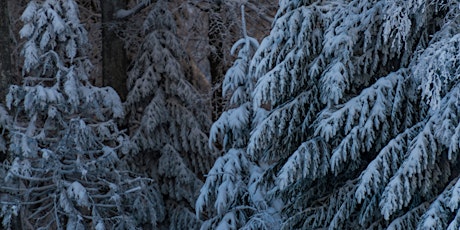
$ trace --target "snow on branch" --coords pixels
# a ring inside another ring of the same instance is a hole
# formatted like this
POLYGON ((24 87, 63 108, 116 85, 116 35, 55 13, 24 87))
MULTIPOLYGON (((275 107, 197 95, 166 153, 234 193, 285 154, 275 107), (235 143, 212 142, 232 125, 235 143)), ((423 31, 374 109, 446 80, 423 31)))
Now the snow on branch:
POLYGON ((408 129, 394 138, 385 146, 363 172, 361 175, 355 195, 358 202, 361 203, 366 200, 371 196, 375 195, 380 190, 382 186, 386 185, 399 168, 403 161, 405 154, 409 147, 411 141, 419 132, 424 123, 421 122, 408 129))
POLYGON ((212 168, 209 172, 205 183, 200 191, 200 195, 197 200, 196 205, 196 213, 198 217, 206 210, 210 210, 210 208, 220 216, 228 212, 237 197, 241 197, 243 192, 245 194, 244 186, 242 186, 248 182, 243 181, 241 175, 249 173, 248 172, 250 164, 243 149, 230 149, 225 155, 217 159, 212 168))
POLYGON ((352 160, 357 160, 362 152, 369 151, 377 140, 384 142, 390 137, 391 123, 396 121, 391 121, 391 119, 400 119, 390 115, 387 111, 399 111, 404 109, 402 101, 407 101, 404 95, 399 93, 403 88, 398 86, 405 83, 404 73, 400 73, 393 73, 385 77, 378 80, 373 87, 366 88, 361 94, 351 99, 337 109, 325 109, 319 116, 316 122, 315 135, 318 135, 329 141, 339 137, 339 145, 334 147, 331 159, 331 168, 336 173, 340 172, 343 163, 352 160))
POLYGON ((444 35, 440 40, 435 42, 425 49, 419 57, 417 62, 413 67, 414 76, 420 79, 421 81, 420 89, 422 90, 422 96, 431 107, 435 110, 440 104, 440 100, 450 89, 454 84, 458 84, 460 81, 460 30, 458 25, 453 28, 449 27, 445 30, 455 34, 445 33, 441 33, 444 35))
POLYGON ((223 146, 244 146, 247 138, 244 132, 249 125, 250 127, 250 106, 247 102, 246 105, 241 105, 240 107, 228 110, 222 113, 218 120, 214 122, 211 128, 209 136, 209 145, 211 146, 220 139, 223 139, 223 146))
MULTIPOLYGON (((313 111, 316 111, 315 103, 311 103, 311 98, 315 97, 315 91, 309 91, 303 92, 291 100, 280 106, 275 110, 271 112, 256 126, 252 132, 248 146, 248 153, 252 155, 254 159, 260 159, 261 156, 264 159, 275 159, 282 156, 275 155, 275 151, 265 151, 278 142, 281 137, 288 139, 296 140, 300 134, 298 133, 302 131, 302 124, 309 124, 312 119, 313 121, 313 111)), ((285 150, 278 150, 286 154, 290 154, 290 152, 285 150)))
POLYGON ((325 142, 320 138, 316 138, 309 141, 305 142, 291 155, 287 161, 280 170, 276 180, 278 185, 281 190, 284 189, 291 184, 296 182, 302 179, 314 180, 321 177, 326 175, 329 171, 329 150, 325 142))
POLYGON ((301 79, 303 66, 308 65, 313 56, 321 50, 322 45, 320 41, 322 40, 321 30, 318 26, 323 15, 319 14, 314 8, 308 8, 304 7, 283 16, 275 21, 274 28, 269 36, 263 40, 252 61, 249 68, 251 76, 259 81, 253 94, 255 109, 264 104, 275 106, 294 95, 293 94, 298 90, 313 82, 308 79, 301 79), (289 30, 289 34, 284 32, 289 30))
MULTIPOLYGON (((445 136, 439 131, 445 129, 445 131, 452 130, 455 126, 446 127, 446 121, 452 119, 458 124, 460 108, 458 104, 458 100, 460 93, 460 88, 458 84, 455 88, 444 97, 441 103, 443 107, 431 114, 431 117, 421 132, 413 140, 403 163, 385 189, 381 203, 382 213, 387 218, 393 213, 408 205, 417 189, 420 189, 421 194, 427 193, 433 188, 438 172, 437 165, 442 163, 437 159, 441 151, 450 146, 451 136, 445 136)), ((449 154, 449 159, 453 161, 452 150, 449 154)))
POLYGON ((418 229, 417 227, 417 223, 420 217, 427 209, 429 205, 429 203, 428 202, 424 202, 419 205, 413 208, 409 211, 403 215, 393 219, 389 225, 388 224, 388 229, 418 229))

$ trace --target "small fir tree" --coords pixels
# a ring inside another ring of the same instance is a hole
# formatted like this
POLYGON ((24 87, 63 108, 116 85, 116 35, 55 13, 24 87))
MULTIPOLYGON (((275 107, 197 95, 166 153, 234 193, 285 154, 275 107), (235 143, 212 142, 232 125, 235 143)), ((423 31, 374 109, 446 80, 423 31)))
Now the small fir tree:
POLYGON ((145 38, 128 74, 128 83, 129 91, 125 105, 131 138, 137 148, 136 153, 139 164, 135 165, 138 170, 147 171, 148 175, 160 183, 160 193, 165 203, 166 218, 161 223, 161 228, 178 229, 198 229, 202 222, 196 218, 193 212, 196 198, 203 183, 203 175, 207 173, 215 158, 211 150, 207 148, 208 136, 206 132, 210 125, 210 117, 208 113, 208 102, 201 88, 207 86, 207 81, 200 76, 195 75, 189 57, 181 45, 176 33, 176 25, 171 13, 168 9, 166 1, 157 1, 152 7, 143 25, 143 31, 145 38))
POLYGON ((261 167, 254 162, 247 153, 246 149, 249 139, 251 127, 254 120, 262 119, 265 115, 265 109, 253 110, 252 105, 251 93, 254 89, 254 84, 257 79, 252 78, 248 73, 250 61, 255 51, 259 45, 256 39, 248 36, 246 29, 244 4, 241 8, 243 37, 234 44, 231 50, 232 54, 239 49, 236 61, 226 74, 222 85, 223 97, 228 100, 228 108, 211 127, 209 142, 211 146, 220 142, 225 153, 215 163, 209 173, 196 204, 196 212, 199 217, 209 217, 203 224, 202 229, 274 229, 279 228, 278 220, 273 218, 273 211, 264 200, 264 191, 259 189, 256 184, 260 178, 261 167))

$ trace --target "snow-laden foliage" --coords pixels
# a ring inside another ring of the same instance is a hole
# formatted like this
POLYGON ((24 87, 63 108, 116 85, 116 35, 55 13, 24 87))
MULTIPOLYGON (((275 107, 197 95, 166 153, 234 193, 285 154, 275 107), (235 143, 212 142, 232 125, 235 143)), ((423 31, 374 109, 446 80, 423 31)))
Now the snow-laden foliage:
MULTIPOLYGON (((233 177, 245 182, 255 175, 259 178, 256 184, 268 191, 262 194, 265 203, 282 201, 282 207, 271 213, 274 220, 281 214, 283 229, 455 229, 459 227, 457 193, 460 120, 459 86, 460 66, 460 6, 458 1, 443 1, 403 0, 389 1, 359 0, 342 1, 282 0, 270 35, 263 40, 251 61, 247 75, 258 81, 251 96, 252 110, 267 110, 266 116, 258 117, 252 113, 253 125, 247 147, 248 161, 263 166, 254 174, 243 172, 233 177)), ((254 214, 246 222, 260 219, 254 214)), ((222 196, 218 191, 213 197, 222 196)), ((246 208, 257 209, 257 205, 246 208)), ((222 214, 216 211, 214 217, 222 214)))
POLYGON ((88 45, 87 32, 81 25, 79 19, 78 6, 74 1, 66 0, 62 1, 52 0, 44 1, 30 1, 20 18, 24 23, 24 27, 19 31, 21 37, 26 39, 21 53, 25 57, 23 70, 26 77, 42 77, 44 82, 53 80, 43 76, 54 76, 58 70, 58 62, 53 55, 66 59, 66 62, 71 62, 75 65, 83 66, 77 69, 78 73, 78 77, 84 80, 88 78, 87 73, 90 64, 87 58, 76 58, 77 56, 82 57, 82 49, 86 49, 88 45))
MULTIPOLYGON (((87 42, 86 31, 78 19, 78 7, 73 0, 30 1, 21 18, 25 25, 19 34, 26 39, 22 52, 24 59, 24 79, 22 85, 12 85, 7 95, 6 104, 13 119, 9 127, 8 159, 2 164, 2 180, 0 190, 2 194, 1 207, 2 226, 10 230, 14 216, 18 216, 23 229, 130 229, 143 226, 156 226, 164 217, 162 199, 155 190, 159 190, 155 181, 140 176, 128 171, 123 158, 128 158, 128 151, 131 147, 130 141, 124 131, 118 129, 115 119, 124 117, 123 109, 119 96, 111 87, 100 88, 92 86, 88 80, 88 72, 91 66, 86 56, 87 42)), ((0 124, 4 124, 5 113, 0 108, 0 124)))
POLYGON ((222 139, 225 150, 232 148, 238 148, 246 146, 251 124, 252 110, 249 97, 254 87, 254 79, 247 75, 250 59, 259 45, 257 40, 247 35, 244 14, 242 15, 243 25, 243 38, 239 39, 232 47, 231 52, 233 55, 237 49, 239 49, 237 57, 234 63, 226 73, 222 85, 222 96, 228 99, 228 108, 212 126, 210 133, 210 145, 222 139))
POLYGON ((250 61, 259 44, 254 38, 248 36, 246 29, 244 5, 241 5, 243 37, 233 45, 232 54, 239 48, 237 58, 226 74, 222 85, 223 96, 228 102, 228 107, 211 127, 209 145, 223 145, 224 155, 217 160, 207 176, 206 181, 201 190, 196 205, 196 213, 199 218, 205 219, 201 229, 279 229, 279 218, 273 218, 276 210, 271 208, 271 204, 267 203, 264 197, 265 191, 257 185, 261 178, 263 169, 250 158, 246 150, 253 121, 265 117, 265 109, 253 110, 252 105, 251 93, 254 88, 255 79, 248 75, 250 61))
POLYGON ((164 1, 157 1, 152 7, 143 25, 145 38, 128 74, 128 84, 129 92, 125 106, 131 139, 135 146, 135 153, 139 163, 136 167, 142 170, 148 171, 150 177, 158 180, 161 190, 161 195, 165 203, 166 219, 162 221, 160 225, 172 229, 197 229, 202 222, 193 215, 196 199, 200 188, 203 184, 203 176, 210 168, 215 158, 211 150, 208 146, 208 136, 206 132, 210 126, 210 120, 207 111, 207 100, 201 88, 206 85, 206 80, 193 72, 190 58, 181 45, 176 33, 176 26, 172 15, 164 1))
POLYGON ((244 149, 238 149, 232 148, 216 161, 213 167, 208 174, 206 181, 200 192, 200 195, 196 203, 196 212, 198 216, 205 214, 211 217, 203 224, 202 229, 214 229, 218 228, 225 229, 234 229, 241 228, 249 218, 249 216, 257 211, 255 207, 264 202, 261 196, 254 191, 251 191, 250 185, 254 183, 257 178, 244 178, 250 175, 256 173, 258 167, 251 162, 247 157, 244 149))

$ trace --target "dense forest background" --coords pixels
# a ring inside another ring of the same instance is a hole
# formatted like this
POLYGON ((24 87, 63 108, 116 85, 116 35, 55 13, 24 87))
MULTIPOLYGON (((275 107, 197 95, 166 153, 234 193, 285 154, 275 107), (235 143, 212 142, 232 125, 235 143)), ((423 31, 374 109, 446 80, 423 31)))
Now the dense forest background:
MULTIPOLYGON (((126 79, 126 73, 135 56, 139 50, 144 35, 142 25, 147 15, 155 5, 148 1, 117 1, 89 1, 76 1, 79 7, 80 20, 88 32, 88 40, 91 46, 89 57, 94 67, 91 72, 91 81, 97 86, 109 85, 115 88, 123 98, 127 94, 126 79), (130 14, 117 18, 114 14, 120 10, 127 10, 130 14)), ((235 57, 230 54, 231 45, 242 35, 240 1, 167 1, 168 9, 173 15, 178 38, 192 60, 191 64, 197 73, 205 77, 207 81, 219 84, 235 57)), ((2 33, 9 36, 2 36, 1 48, 6 52, 2 52, 2 69, 5 73, 1 85, 7 88, 9 84, 20 81, 17 76, 21 76, 22 67, 21 48, 24 42, 20 37, 19 32, 23 24, 20 17, 29 1, 25 0, 18 1, 2 1, 2 23, 2 33)), ((250 34, 260 40, 269 33, 271 24, 277 8, 277 1, 249 1, 246 13, 248 19, 250 34)), ((2 90, 2 99, 8 90, 2 90)), ((220 90, 220 86, 214 86, 215 90, 220 90)), ((221 97, 217 92, 214 96, 221 97)), ((209 83, 201 83, 209 86, 209 83)))
POLYGON ((0 2, 0 181, 0 218, 4 229, 327 229, 458 229, 460 225, 460 98, 460 2, 444 0, 281 0, 245 1, 195 0, 132 0, 6 0, 0 2))
MULTIPOLYGON (((134 227, 168 229, 200 228, 201 221, 195 217, 194 203, 208 171, 217 157, 222 154, 222 148, 208 148, 208 132, 211 124, 227 108, 221 91, 224 74, 236 57, 230 53, 232 44, 242 36, 241 3, 236 1, 140 1, 118 0, 110 1, 86 0, 8 1, 0 2, 1 61, 0 104, 2 131, 1 145, 2 174, 2 211, 3 227, 9 229, 66 228, 129 229, 134 227)), ((250 34, 261 40, 269 31, 277 6, 276 1, 250 1, 245 12, 250 34)))

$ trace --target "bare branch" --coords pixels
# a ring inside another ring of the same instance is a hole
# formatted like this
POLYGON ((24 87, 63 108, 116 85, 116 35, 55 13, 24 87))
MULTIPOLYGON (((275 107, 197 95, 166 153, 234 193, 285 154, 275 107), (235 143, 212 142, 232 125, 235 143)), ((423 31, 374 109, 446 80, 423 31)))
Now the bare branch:
POLYGON ((262 19, 266 21, 271 24, 274 20, 274 18, 262 12, 261 11, 257 6, 252 3, 248 2, 246 5, 247 7, 257 13, 260 17, 262 19))
POLYGON ((127 10, 125 9, 121 9, 115 12, 113 16, 117 19, 125 19, 139 12, 143 9, 147 7, 151 3, 148 1, 142 1, 132 8, 127 10))

